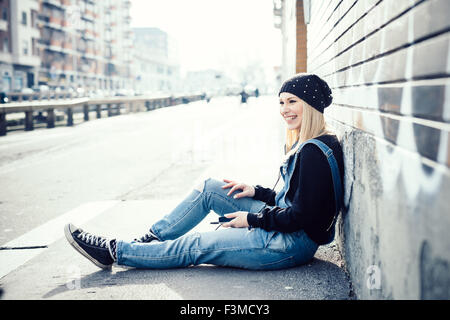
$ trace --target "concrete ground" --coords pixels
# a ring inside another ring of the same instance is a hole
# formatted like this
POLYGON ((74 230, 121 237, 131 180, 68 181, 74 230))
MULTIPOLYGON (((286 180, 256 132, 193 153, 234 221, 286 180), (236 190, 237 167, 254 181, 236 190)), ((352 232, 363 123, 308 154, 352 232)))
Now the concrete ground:
MULTIPOLYGON (((101 270, 71 248, 63 236, 64 219, 59 219, 58 223, 51 225, 52 229, 59 229, 58 238, 45 249, 16 250, 10 254, 31 256, 30 260, 18 267, 0 280, 1 287, 4 291, 2 299, 67 299, 74 300, 99 299, 103 300, 118 299, 186 299, 190 300, 219 299, 233 300, 250 299, 274 299, 278 300, 297 299, 351 299, 351 286, 341 266, 342 262, 334 243, 320 248, 311 262, 304 266, 278 271, 253 271, 204 265, 186 268, 165 270, 144 270, 115 266, 109 271, 101 270), (42 250, 37 256, 35 250, 42 250)), ((96 217, 78 225, 86 230, 106 236, 113 236, 129 240, 144 233, 149 225, 164 214, 167 209, 174 205, 175 201, 136 200, 111 202, 106 210, 99 214, 91 212, 96 217)), ((213 211, 209 216, 191 232, 211 230, 217 226, 208 223, 217 217, 213 211)), ((75 210, 64 218, 77 221, 78 210, 75 210)), ((22 239, 29 245, 40 245, 30 239, 22 239)), ((49 232, 44 225, 38 232, 49 232)))
MULTIPOLYGON (((139 270, 115 266, 109 271, 102 271, 74 250, 64 238, 63 228, 66 223, 71 222, 94 234, 130 240, 145 233, 152 224, 170 211, 200 181, 207 177, 232 179, 272 187, 278 172, 283 133, 275 99, 264 97, 241 106, 231 98, 213 100, 209 105, 203 102, 89 122, 70 129, 62 128, 9 135, 0 146, 9 152, 0 171, 3 178, 2 220, 2 247, 36 247, 31 249, 0 250, 0 299, 8 300, 23 299, 102 300, 136 299, 239 300, 353 299, 352 287, 343 269, 343 262, 334 243, 320 248, 311 262, 303 266, 279 271, 252 271, 207 265, 169 270, 139 270), (46 152, 33 153, 32 146, 38 146, 46 152), (53 170, 44 170, 49 164, 53 170), (18 190, 30 196, 25 198, 18 190)), ((213 212, 191 232, 213 230, 216 226, 209 223, 218 216, 213 212)))

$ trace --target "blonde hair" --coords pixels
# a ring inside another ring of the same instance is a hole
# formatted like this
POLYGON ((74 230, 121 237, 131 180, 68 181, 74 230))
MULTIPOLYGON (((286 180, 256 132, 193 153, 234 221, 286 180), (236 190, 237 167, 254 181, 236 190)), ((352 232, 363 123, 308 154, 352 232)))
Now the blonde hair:
POLYGON ((301 127, 298 129, 291 130, 289 129, 286 130, 286 141, 285 143, 286 147, 285 152, 287 157, 294 153, 302 143, 310 139, 323 135, 332 133, 332 130, 328 126, 324 118, 324 114, 312 107, 307 103, 305 101, 301 100, 303 107, 301 127), (292 149, 293 145, 298 141, 298 142, 294 149, 292 149))

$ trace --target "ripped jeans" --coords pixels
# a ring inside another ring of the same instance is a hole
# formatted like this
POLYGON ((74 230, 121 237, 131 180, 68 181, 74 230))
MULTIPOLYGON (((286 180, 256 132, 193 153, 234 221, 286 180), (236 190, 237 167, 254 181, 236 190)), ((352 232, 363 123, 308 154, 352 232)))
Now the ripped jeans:
MULTIPOLYGON (((221 216, 237 211, 258 212, 265 206, 263 202, 247 197, 235 199, 231 195, 227 196, 229 189, 220 188, 226 183, 213 179, 207 179, 199 190, 195 189, 170 213, 151 227, 151 231, 161 240, 145 243, 117 241, 117 264, 138 268, 161 269, 183 267, 202 264, 207 264, 256 270, 271 270, 292 267, 303 264, 312 259, 318 247, 316 243, 309 238, 303 230, 291 233, 284 233, 273 231, 268 231, 258 228, 221 228, 215 231, 185 234, 196 226, 211 210, 221 216)), ((241 189, 234 192, 239 193, 241 189)))

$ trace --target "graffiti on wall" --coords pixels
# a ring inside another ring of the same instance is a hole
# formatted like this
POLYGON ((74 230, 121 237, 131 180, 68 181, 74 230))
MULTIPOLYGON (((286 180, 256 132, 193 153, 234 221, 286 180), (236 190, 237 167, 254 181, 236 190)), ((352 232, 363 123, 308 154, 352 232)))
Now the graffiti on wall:
MULTIPOLYGON (((329 51, 310 58, 313 68, 308 70, 323 76, 333 89, 334 105, 326 111, 326 116, 350 130, 358 129, 376 139, 372 146, 370 161, 364 161, 357 173, 370 175, 364 172, 377 171, 378 194, 369 199, 355 196, 358 201, 372 201, 369 207, 354 203, 354 210, 365 209, 357 219, 373 225, 366 228, 377 234, 402 232, 403 248, 409 251, 397 253, 404 257, 415 257, 414 266, 402 266, 403 273, 416 269, 420 292, 416 295, 423 298, 442 297, 449 298, 450 278, 448 242, 447 230, 450 225, 449 206, 446 197, 450 190, 449 172, 450 162, 450 83, 447 70, 450 70, 450 22, 439 12, 450 8, 450 2, 441 0, 431 1, 418 1, 393 20, 386 24, 393 4, 382 0, 372 7, 373 15, 360 20, 352 27, 358 31, 342 34, 330 32, 337 40, 330 39, 329 51), (404 212, 399 220, 391 220, 379 212, 376 222, 371 220, 370 206, 377 206, 379 201, 394 197, 404 212), (399 227, 383 225, 390 222, 401 223, 399 227), (360 40, 362 30, 367 31, 366 38, 360 40), (415 221, 418 225, 411 228, 415 221), (381 215, 384 220, 379 221, 381 215)), ((395 264, 378 247, 358 249, 360 253, 365 249, 380 259, 386 270, 395 264)), ((368 185, 370 191, 371 178, 366 176, 364 182, 355 183, 361 177, 353 177, 349 192, 355 194, 355 188, 360 188, 359 193, 368 185)), ((358 160, 353 159, 348 166, 353 171, 358 160)), ((367 158, 353 153, 352 157, 367 158)))

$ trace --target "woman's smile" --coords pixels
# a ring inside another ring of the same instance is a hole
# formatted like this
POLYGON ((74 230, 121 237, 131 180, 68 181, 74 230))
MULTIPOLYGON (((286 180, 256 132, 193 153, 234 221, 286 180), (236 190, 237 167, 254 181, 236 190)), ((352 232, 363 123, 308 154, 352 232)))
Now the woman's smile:
POLYGON ((296 96, 290 93, 286 92, 282 92, 279 97, 280 99, 279 104, 280 102, 280 113, 286 122, 289 129, 291 130, 298 129, 301 127, 303 108, 302 100, 296 96))

